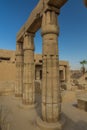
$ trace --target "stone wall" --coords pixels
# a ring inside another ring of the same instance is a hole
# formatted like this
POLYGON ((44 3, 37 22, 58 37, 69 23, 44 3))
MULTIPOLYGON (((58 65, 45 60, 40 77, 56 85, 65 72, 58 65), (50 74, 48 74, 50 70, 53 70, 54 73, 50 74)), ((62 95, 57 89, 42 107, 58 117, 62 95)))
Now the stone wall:
MULTIPOLYGON (((10 84, 13 84, 11 83, 15 84, 16 78, 16 62, 15 51, 8 50, 4 50, 0 49, 0 84, 3 84, 4 84, 4 88, 6 87, 7 88, 8 83, 7 83, 8 81, 10 86, 11 86, 10 84)), ((67 83, 68 85, 66 86, 70 86, 69 84, 68 83, 70 79, 69 80, 69 75, 67 72, 66 74, 66 70, 67 68, 69 72, 69 63, 66 61, 59 61, 59 67, 60 81, 62 82, 62 86, 64 87, 67 85, 64 83, 67 83)), ((35 69, 35 80, 41 80, 42 78, 42 63, 43 63, 42 59, 42 55, 40 54, 36 54, 34 55, 35 69)), ((3 85, 0 85, 2 86, 3 86, 3 85)))
MULTIPOLYGON (((4 50, 0 49, 0 81, 15 81, 16 77, 16 66, 15 61, 16 63, 15 51, 9 50, 4 50)), ((37 71, 40 70, 42 70, 42 61, 43 63, 42 59, 42 55, 40 54, 36 54, 34 55, 35 69, 36 67, 35 71, 39 74, 37 71), (40 67, 40 68, 37 67, 41 66, 40 67)), ((69 63, 66 61, 59 61, 59 65, 61 73, 62 73, 61 77, 62 77, 61 81, 65 81, 66 78, 65 73, 65 67, 69 68, 67 67, 69 67, 69 63)))
POLYGON ((5 81, 15 81, 16 77, 16 67, 15 63, 7 62, 0 62, 0 82, 5 81))

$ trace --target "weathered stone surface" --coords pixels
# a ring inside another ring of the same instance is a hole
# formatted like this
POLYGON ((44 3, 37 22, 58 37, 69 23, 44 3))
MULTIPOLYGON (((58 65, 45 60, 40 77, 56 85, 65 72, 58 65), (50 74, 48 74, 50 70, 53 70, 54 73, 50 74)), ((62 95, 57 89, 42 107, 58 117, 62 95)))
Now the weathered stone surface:
POLYGON ((16 46, 16 69, 17 67, 16 72, 17 75, 16 76, 16 81, 15 92, 15 96, 20 97, 22 96, 23 90, 23 43, 17 43, 16 46))
POLYGON ((86 111, 87 111, 87 93, 85 92, 83 93, 81 93, 77 95, 77 102, 78 108, 82 109, 86 111))
POLYGON ((0 49, 0 62, 5 61, 12 63, 16 62, 15 61, 15 51, 11 50, 6 50, 0 49))
POLYGON ((87 111, 87 98, 86 100, 82 99, 79 99, 77 100, 78 104, 78 108, 82 109, 86 111, 87 111))
POLYGON ((5 81, 3 82, 4 81, 0 82, 0 96, 5 95, 9 95, 14 94, 15 82, 16 81, 5 81))
POLYGON ((53 123, 49 123, 42 120, 38 117, 37 119, 37 123, 41 130, 62 130, 62 129, 64 126, 65 122, 65 118, 63 117, 62 117, 60 122, 53 123))
MULTIPOLYGON (((17 35, 17 42, 21 41, 22 42, 23 42, 24 63, 23 78, 23 104, 30 105, 35 104, 35 88, 34 81, 35 77, 34 60, 34 44, 33 40, 34 36, 33 34, 41 27, 41 31, 43 42, 43 49, 42 56, 43 64, 42 72, 43 70, 42 77, 42 103, 41 101, 42 107, 42 112, 41 117, 42 121, 50 124, 51 127, 51 124, 49 123, 53 123, 51 128, 46 125, 45 129, 55 130, 58 129, 60 130, 62 128, 58 128, 60 123, 59 124, 60 119, 61 109, 61 100, 60 87, 59 70, 59 66, 58 47, 58 42, 59 28, 57 18, 57 14, 58 16, 61 7, 65 4, 67 0, 40 0, 38 4, 34 10, 32 12, 29 18, 25 24, 22 28, 17 35), (57 123, 57 126, 54 124, 57 123)), ((43 122, 41 125, 43 126, 43 122)), ((19 55, 20 54, 16 55, 19 56, 19 55)))
POLYGON ((29 104, 34 104, 35 102, 35 87, 34 83, 35 77, 35 73, 34 58, 34 41, 33 43, 34 39, 34 34, 26 33, 24 37, 24 43, 23 47, 24 53, 24 65, 23 80, 23 104, 29 105, 27 104, 31 105, 29 104))
POLYGON ((70 70, 69 63, 66 67, 65 65, 65 82, 67 86, 68 91, 70 88, 71 90, 70 83, 70 70))
POLYGON ((58 45, 57 38, 59 31, 59 29, 57 23, 57 15, 56 13, 51 11, 46 11, 48 12, 44 13, 42 21, 42 30, 43 46, 43 73, 42 78, 43 76, 42 83, 42 120, 48 122, 57 122, 59 120, 60 114, 60 93, 59 76, 59 69, 58 52, 58 45))

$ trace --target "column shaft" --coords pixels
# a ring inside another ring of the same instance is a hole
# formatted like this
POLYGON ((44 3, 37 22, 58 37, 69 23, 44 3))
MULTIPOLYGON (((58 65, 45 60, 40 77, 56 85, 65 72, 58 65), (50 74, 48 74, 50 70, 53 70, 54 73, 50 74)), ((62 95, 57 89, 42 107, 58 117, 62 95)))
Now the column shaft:
POLYGON ((35 77, 35 71, 34 66, 35 68, 34 63, 34 42, 33 44, 34 35, 32 34, 26 33, 24 39, 24 48, 23 46, 24 52, 24 68, 23 83, 23 104, 27 104, 26 105, 30 104, 34 104, 35 102, 35 87, 34 83, 35 77))
POLYGON ((57 122, 59 120, 60 116, 60 106, 61 108, 60 99, 60 92, 59 75, 59 66, 58 49, 58 35, 59 29, 57 23, 57 15, 56 13, 51 11, 46 11, 48 12, 44 13, 42 21, 42 30, 43 46, 43 63, 42 84, 42 120, 46 121, 47 122, 57 122))
POLYGON ((16 46, 16 83, 15 92, 15 96, 20 97, 22 96, 23 88, 23 43, 17 43, 16 46))
POLYGON ((67 85, 67 89, 71 89, 70 82, 70 71, 69 66, 66 66, 65 69, 65 81, 67 85))

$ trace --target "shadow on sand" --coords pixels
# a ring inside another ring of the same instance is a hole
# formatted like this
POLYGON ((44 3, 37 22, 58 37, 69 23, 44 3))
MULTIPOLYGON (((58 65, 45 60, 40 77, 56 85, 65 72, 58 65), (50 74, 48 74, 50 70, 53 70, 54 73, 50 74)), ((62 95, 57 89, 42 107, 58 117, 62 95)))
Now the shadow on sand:
POLYGON ((68 117, 63 113, 60 115, 64 116, 65 120, 66 120, 65 124, 63 128, 63 130, 87 130, 87 122, 85 122, 81 120, 80 120, 76 122, 71 119, 68 117))

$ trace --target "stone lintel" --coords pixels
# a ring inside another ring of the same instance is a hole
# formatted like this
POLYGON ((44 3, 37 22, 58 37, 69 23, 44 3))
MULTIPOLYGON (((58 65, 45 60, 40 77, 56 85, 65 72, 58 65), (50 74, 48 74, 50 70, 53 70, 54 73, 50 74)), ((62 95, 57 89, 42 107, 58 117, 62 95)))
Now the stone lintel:
POLYGON ((17 40, 16 45, 16 54, 14 55, 19 56, 23 56, 23 42, 18 42, 17 40))
POLYGON ((87 8, 87 0, 83 0, 84 2, 85 7, 87 8))
POLYGON ((30 16, 27 21, 20 30, 17 35, 17 41, 22 41, 23 40, 23 36, 27 31, 31 33, 35 33, 41 26, 41 22, 43 13, 47 11, 45 10, 51 10, 57 12, 55 13, 59 13, 59 9, 68 1, 66 0, 40 0, 38 4, 34 10, 32 12, 30 16))
POLYGON ((29 36, 34 37, 35 35, 35 33, 25 32, 24 37, 27 36, 29 36))
POLYGON ((48 0, 48 5, 51 5, 55 7, 60 9, 67 1, 68 0, 48 0))

